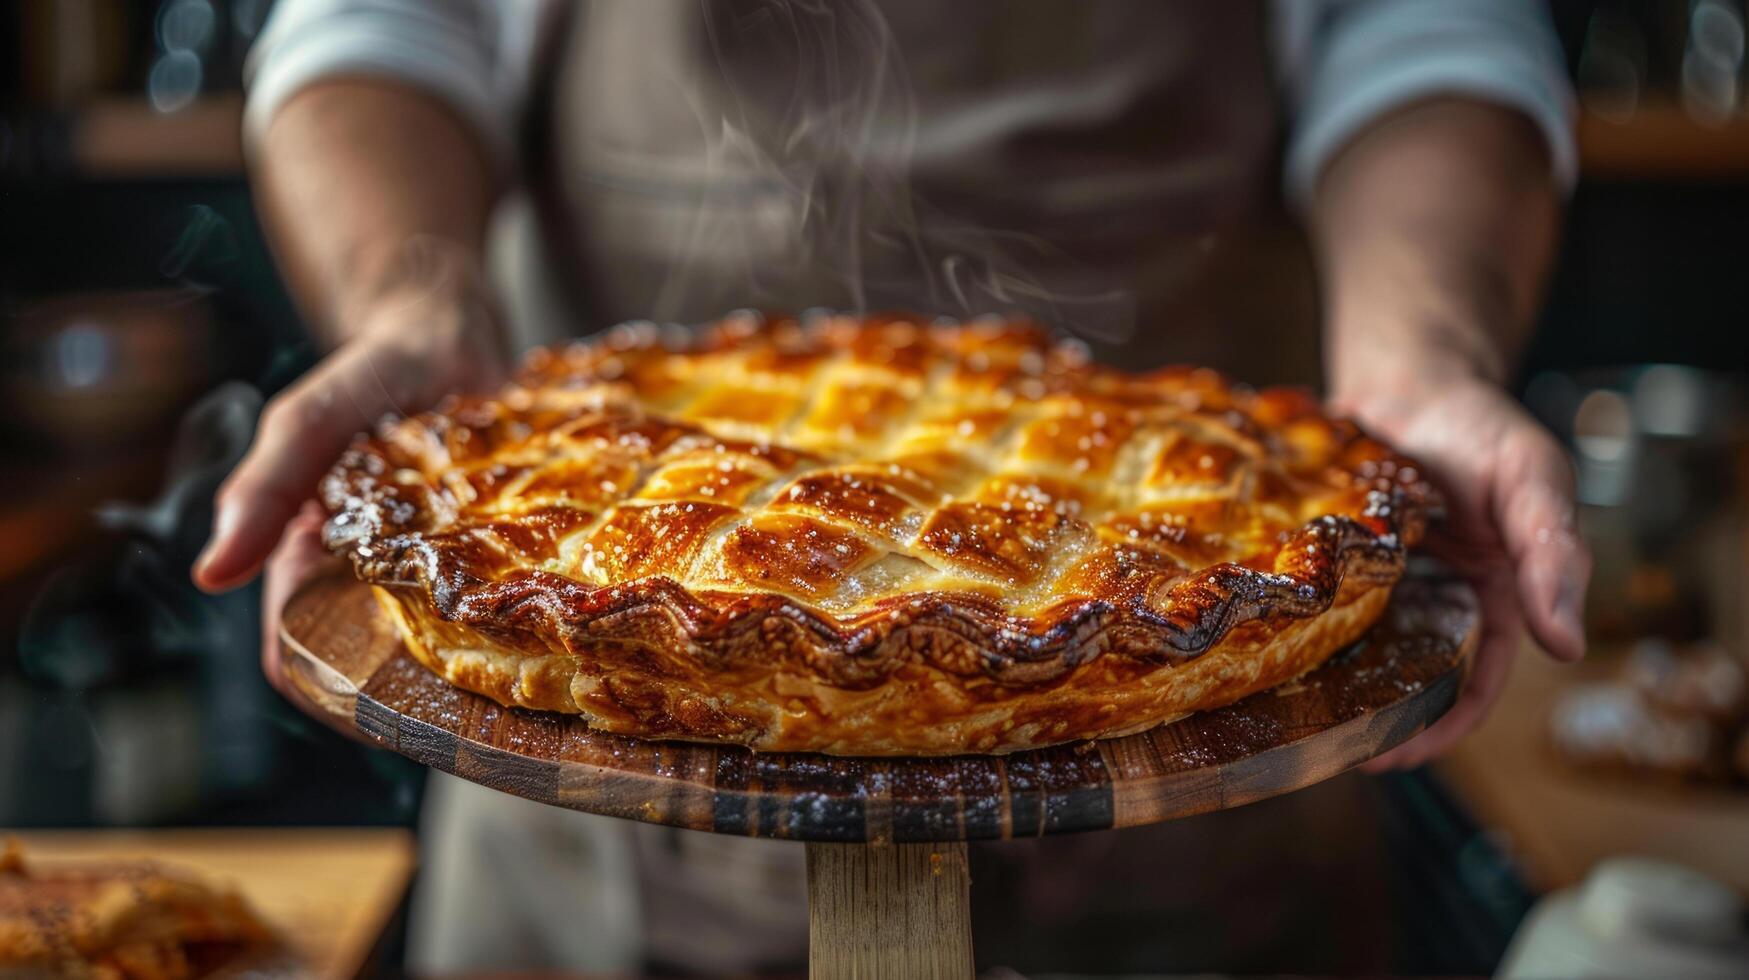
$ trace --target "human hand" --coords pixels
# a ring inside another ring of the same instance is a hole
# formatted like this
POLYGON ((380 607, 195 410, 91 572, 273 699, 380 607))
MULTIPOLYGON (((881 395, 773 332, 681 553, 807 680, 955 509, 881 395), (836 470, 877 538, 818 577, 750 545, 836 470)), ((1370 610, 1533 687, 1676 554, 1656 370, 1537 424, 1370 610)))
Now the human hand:
POLYGON ((1440 754, 1481 721, 1502 688, 1526 627, 1539 646, 1558 661, 1578 661, 1586 646, 1580 617, 1591 567, 1590 551, 1575 533, 1573 479, 1567 457, 1552 437, 1497 385, 1477 377, 1439 380, 1431 374, 1418 381, 1334 400, 1335 407, 1421 463, 1446 497, 1447 519, 1431 529, 1426 547, 1472 581, 1482 606, 1481 638, 1465 687, 1451 710, 1426 731, 1365 765, 1370 773, 1415 767, 1440 754))
POLYGON ((348 316, 351 337, 301 379, 268 403, 261 417, 253 445, 216 494, 213 534, 191 572, 197 586, 216 593, 243 585, 264 569, 262 663, 269 682, 286 697, 297 697, 284 675, 278 636, 278 613, 292 592, 329 562, 318 541, 323 514, 312 499, 317 483, 357 433, 370 428, 385 414, 421 411, 454 391, 483 389, 497 383, 506 365, 503 337, 493 305, 473 272, 447 264, 381 292, 348 316))

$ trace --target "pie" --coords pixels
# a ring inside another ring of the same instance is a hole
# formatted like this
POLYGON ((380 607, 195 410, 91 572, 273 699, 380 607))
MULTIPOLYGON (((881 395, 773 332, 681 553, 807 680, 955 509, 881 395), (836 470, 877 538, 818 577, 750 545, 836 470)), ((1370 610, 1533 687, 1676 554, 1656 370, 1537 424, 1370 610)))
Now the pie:
POLYGON ((236 893, 213 888, 198 879, 146 862, 53 866, 46 870, 27 868, 18 844, 10 842, 0 854, 0 976, 76 977, 103 980, 178 980, 197 976, 244 948, 269 942, 272 936, 236 893))
POLYGON ((371 584, 417 659, 453 684, 514 706, 580 714, 594 728, 632 736, 746 744, 755 749, 861 755, 996 753, 1135 732, 1284 683, 1357 640, 1380 614, 1424 525, 1431 492, 1415 466, 1297 390, 1252 391, 1199 368, 1131 374, 1092 363, 1083 347, 1026 324, 995 320, 932 324, 902 317, 775 319, 740 313, 694 334, 634 323, 570 347, 535 351, 516 380, 493 398, 455 398, 439 411, 388 421, 357 442, 322 482, 326 543, 371 584))

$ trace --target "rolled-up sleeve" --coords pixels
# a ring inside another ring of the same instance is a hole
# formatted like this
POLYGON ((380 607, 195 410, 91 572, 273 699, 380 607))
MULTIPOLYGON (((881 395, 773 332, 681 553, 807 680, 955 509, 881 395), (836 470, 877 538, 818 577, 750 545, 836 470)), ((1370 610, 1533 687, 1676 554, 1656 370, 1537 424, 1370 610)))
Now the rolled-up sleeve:
POLYGON ((1284 165, 1285 193, 1295 206, 1307 205, 1324 166, 1371 122, 1397 108, 1430 96, 1453 94, 1481 99, 1522 112, 1544 134, 1555 176, 1563 188, 1571 188, 1577 169, 1571 92, 1560 47, 1543 4, 1532 0, 1280 0, 1277 5, 1279 54, 1294 115, 1284 165))
POLYGON ((245 145, 256 146, 278 108, 297 91, 320 79, 348 75, 372 75, 393 79, 426 90, 445 102, 474 130, 501 166, 512 159, 514 121, 526 88, 528 50, 516 51, 518 44, 532 48, 530 23, 538 15, 538 0, 280 0, 246 61, 245 78, 248 92, 244 120, 245 145))

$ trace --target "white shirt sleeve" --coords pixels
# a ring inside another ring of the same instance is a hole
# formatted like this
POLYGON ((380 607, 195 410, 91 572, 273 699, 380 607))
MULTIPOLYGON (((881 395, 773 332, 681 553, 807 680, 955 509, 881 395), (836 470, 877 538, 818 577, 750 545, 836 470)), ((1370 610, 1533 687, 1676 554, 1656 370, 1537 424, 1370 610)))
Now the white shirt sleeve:
POLYGON ((514 126, 527 95, 530 63, 543 0, 279 0, 245 64, 245 80, 248 92, 244 118, 245 146, 256 146, 278 108, 297 91, 320 78, 344 75, 373 75, 387 77, 425 89, 446 102, 478 134, 500 167, 508 167, 515 154, 514 126))
POLYGON ((1284 163, 1285 192, 1291 205, 1304 208, 1325 165, 1370 122, 1413 101, 1442 93, 1470 96, 1515 109, 1535 123, 1545 138, 1559 185, 1570 190, 1577 172, 1571 91, 1562 53, 1543 3, 1538 0, 1275 0, 1274 23, 1277 61, 1293 118, 1284 163))

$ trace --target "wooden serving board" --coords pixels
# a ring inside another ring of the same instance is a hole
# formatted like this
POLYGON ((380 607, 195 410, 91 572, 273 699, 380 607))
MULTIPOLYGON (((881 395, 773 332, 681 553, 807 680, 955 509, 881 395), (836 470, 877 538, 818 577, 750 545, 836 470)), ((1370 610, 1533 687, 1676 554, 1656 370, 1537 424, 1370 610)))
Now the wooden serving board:
POLYGON ((281 620, 288 672, 315 709, 332 723, 427 765, 505 792, 571 809, 719 833, 822 842, 913 842, 1016 838, 1138 825, 1241 805, 1319 782, 1399 744, 1448 710, 1458 693, 1477 635, 1477 603, 1467 584, 1424 571, 1402 581, 1385 616, 1368 637, 1295 683, 1139 735, 1008 755, 913 759, 756 753, 737 747, 636 740, 591 730, 575 717, 510 708, 449 685, 413 661, 367 588, 344 574, 315 579, 291 598, 281 620))

